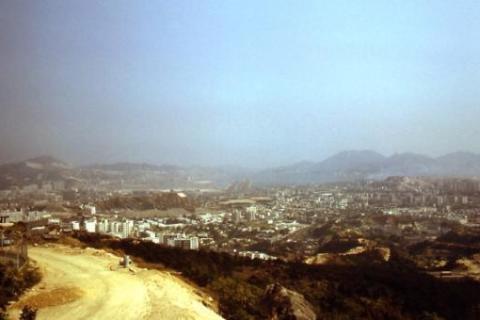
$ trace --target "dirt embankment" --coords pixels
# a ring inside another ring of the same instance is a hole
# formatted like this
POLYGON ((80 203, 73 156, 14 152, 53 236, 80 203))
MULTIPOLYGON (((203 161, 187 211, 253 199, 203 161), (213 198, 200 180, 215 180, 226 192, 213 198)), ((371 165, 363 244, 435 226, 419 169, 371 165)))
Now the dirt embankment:
POLYGON ((41 282, 27 293, 15 304, 8 310, 12 318, 17 318, 22 306, 29 305, 39 309, 37 319, 56 319, 60 320, 91 319, 223 319, 202 303, 202 298, 197 294, 195 289, 171 274, 154 270, 134 268, 124 269, 119 266, 120 258, 104 251, 92 249, 79 249, 57 245, 46 247, 32 247, 28 253, 41 269, 44 277, 41 282))

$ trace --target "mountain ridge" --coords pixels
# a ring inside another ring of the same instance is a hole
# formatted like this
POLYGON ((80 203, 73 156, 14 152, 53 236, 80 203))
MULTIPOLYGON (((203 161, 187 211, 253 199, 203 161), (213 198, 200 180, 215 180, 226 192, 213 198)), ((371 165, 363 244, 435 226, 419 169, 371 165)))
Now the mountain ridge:
POLYGON ((260 175, 253 181, 262 184, 284 184, 288 183, 301 184, 347 181, 362 179, 382 179, 392 176, 456 176, 460 177, 467 176, 480 176, 480 155, 472 152, 460 151, 450 153, 437 157, 433 157, 421 154, 408 152, 393 154, 387 157, 377 152, 370 150, 350 150, 337 153, 319 162, 312 163, 307 167, 303 166, 300 170, 296 164, 289 166, 278 167, 264 170, 258 173, 260 175))
POLYGON ((133 176, 137 173, 147 175, 154 172, 172 177, 182 177, 182 179, 211 180, 219 185, 228 184, 240 179, 250 179, 254 184, 263 185, 296 184, 310 184, 332 182, 352 181, 362 179, 378 180, 393 176, 434 176, 457 177, 470 177, 480 176, 480 155, 472 152, 460 151, 450 153, 437 157, 433 157, 421 154, 408 152, 385 156, 373 150, 347 150, 335 154, 320 161, 302 161, 289 165, 258 170, 231 166, 210 167, 192 166, 179 166, 167 164, 160 165, 146 163, 124 162, 98 164, 76 167, 54 157, 48 156, 42 156, 18 162, 4 164, 0 164, 0 188, 4 189, 13 186, 20 186, 32 183, 38 183, 39 178, 54 180, 61 180, 87 173, 99 173, 118 172, 133 176))

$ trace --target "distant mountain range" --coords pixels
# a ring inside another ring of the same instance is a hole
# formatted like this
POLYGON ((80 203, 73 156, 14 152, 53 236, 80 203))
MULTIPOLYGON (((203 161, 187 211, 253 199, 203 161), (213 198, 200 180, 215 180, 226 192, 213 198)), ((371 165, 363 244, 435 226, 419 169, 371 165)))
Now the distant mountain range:
POLYGON ((0 189, 5 189, 14 186, 22 186, 38 183, 42 181, 58 181, 67 179, 73 169, 69 164, 55 158, 48 156, 43 156, 19 162, 0 165, 0 189))
POLYGON ((120 188, 137 190, 142 188, 149 189, 194 188, 211 188, 217 186, 222 187, 251 175, 252 171, 243 168, 224 166, 226 167, 185 167, 170 165, 159 165, 144 163, 131 163, 125 162, 109 164, 95 164, 86 166, 76 167, 56 158, 48 156, 43 156, 18 162, 0 165, 0 190, 9 189, 13 187, 23 188, 27 186, 36 186, 40 188, 45 185, 54 185, 83 188, 102 188, 113 189, 120 188))
POLYGON ((262 184, 278 184, 293 183, 298 184, 343 181, 349 181, 361 179, 383 179, 390 176, 428 176, 465 177, 480 176, 480 155, 468 152, 457 152, 434 158, 419 154, 411 153, 396 154, 386 157, 374 151, 364 150, 360 151, 344 151, 334 155, 320 162, 302 162, 294 165, 264 170, 255 176, 254 182, 262 184))
POLYGON ((157 165, 142 163, 130 163, 98 164, 81 167, 75 167, 53 157, 45 156, 14 163, 0 165, 0 189, 5 189, 14 186, 20 187, 31 184, 41 184, 46 181, 55 181, 73 179, 83 182, 87 185, 92 181, 108 180, 112 181, 121 180, 123 184, 129 182, 137 186, 143 182, 150 188, 157 186, 164 188, 185 187, 214 185, 224 186, 238 180, 247 179, 258 185, 299 184, 321 183, 365 179, 383 179, 390 176, 434 176, 457 177, 480 177, 480 155, 468 152, 457 152, 434 158, 419 154, 409 153, 396 154, 387 157, 374 151, 366 150, 359 151, 343 151, 319 162, 300 162, 292 165, 262 170, 252 170, 236 167, 185 167, 169 165, 157 165))

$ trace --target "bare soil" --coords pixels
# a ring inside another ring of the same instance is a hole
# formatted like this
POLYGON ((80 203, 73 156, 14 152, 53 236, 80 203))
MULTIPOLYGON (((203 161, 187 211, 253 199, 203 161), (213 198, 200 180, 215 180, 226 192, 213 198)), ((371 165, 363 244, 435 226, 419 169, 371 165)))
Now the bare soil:
POLYGON ((133 267, 129 268, 123 268, 118 264, 121 258, 101 250, 74 248, 61 245, 49 245, 29 248, 29 255, 42 270, 43 278, 41 282, 22 296, 20 300, 9 308, 9 315, 13 318, 18 318, 21 308, 26 304, 38 309, 37 320, 48 319, 69 320, 84 319, 223 319, 206 306, 196 288, 189 285, 182 280, 168 272, 133 267))

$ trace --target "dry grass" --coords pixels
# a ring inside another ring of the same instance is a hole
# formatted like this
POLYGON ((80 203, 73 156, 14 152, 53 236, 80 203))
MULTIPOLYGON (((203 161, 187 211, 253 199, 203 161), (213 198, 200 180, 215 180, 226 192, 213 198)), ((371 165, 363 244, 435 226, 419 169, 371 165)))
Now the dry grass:
POLYGON ((81 290, 77 288, 58 288, 43 292, 33 295, 18 303, 14 306, 20 309, 27 305, 36 309, 62 305, 72 302, 80 298, 83 294, 81 290))

